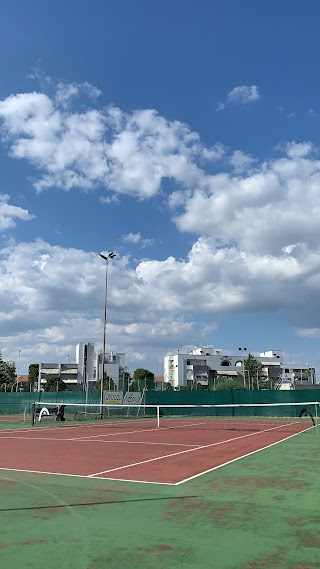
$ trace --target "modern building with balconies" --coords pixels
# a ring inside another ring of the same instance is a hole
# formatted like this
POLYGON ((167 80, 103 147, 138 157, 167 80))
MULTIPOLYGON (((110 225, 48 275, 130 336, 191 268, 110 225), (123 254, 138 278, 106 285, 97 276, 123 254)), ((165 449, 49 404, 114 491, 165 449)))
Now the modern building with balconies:
MULTIPOLYGON (((246 349, 239 348, 239 353, 235 354, 229 354, 224 351, 207 346, 194 348, 190 353, 183 353, 179 350, 164 357, 164 381, 170 383, 174 388, 187 387, 199 382, 202 386, 207 386, 218 378, 236 378, 245 375, 244 366, 244 361, 249 353, 246 349)), ((266 379, 270 379, 280 386, 285 383, 291 381, 295 384, 303 382, 311 384, 315 384, 315 369, 307 365, 303 366, 297 365, 292 366, 284 363, 284 355, 282 351, 276 350, 265 351, 253 356, 257 360, 262 364, 262 377, 266 379)))

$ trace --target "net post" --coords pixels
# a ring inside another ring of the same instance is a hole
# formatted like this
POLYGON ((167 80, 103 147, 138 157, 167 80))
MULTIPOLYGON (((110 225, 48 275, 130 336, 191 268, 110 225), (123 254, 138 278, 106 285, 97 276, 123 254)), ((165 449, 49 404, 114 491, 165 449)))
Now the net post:
POLYGON ((157 426, 159 429, 160 425, 160 406, 158 405, 156 406, 157 416, 157 426))
POLYGON ((35 424, 36 414, 36 404, 34 401, 32 404, 32 426, 36 425, 35 424))
POLYGON ((318 404, 319 406, 318 402, 315 402, 315 420, 316 428, 316 432, 317 436, 319 434, 318 427, 318 404))

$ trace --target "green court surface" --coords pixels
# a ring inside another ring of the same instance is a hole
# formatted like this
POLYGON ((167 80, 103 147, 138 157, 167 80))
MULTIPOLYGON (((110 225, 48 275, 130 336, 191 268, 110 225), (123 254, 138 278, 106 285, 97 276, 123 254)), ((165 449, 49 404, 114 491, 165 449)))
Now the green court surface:
POLYGON ((201 569, 209 568, 226 569, 312 569, 320 567, 319 501, 320 489, 319 464, 320 436, 312 429, 281 443, 178 486, 134 483, 0 470, 0 484, 1 502, 0 510, 1 532, 0 543, 1 567, 8 569, 54 569, 58 568, 79 569, 201 569))

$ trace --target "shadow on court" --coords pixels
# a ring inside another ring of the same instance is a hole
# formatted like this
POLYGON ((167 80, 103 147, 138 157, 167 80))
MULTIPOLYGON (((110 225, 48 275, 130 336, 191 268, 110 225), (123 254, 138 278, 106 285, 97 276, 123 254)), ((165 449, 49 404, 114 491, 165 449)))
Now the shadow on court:
POLYGON ((184 496, 171 496, 152 498, 148 498, 128 499, 124 500, 102 501, 79 502, 75 503, 62 504, 29 506, 25 507, 5 508, 0 508, 0 512, 29 511, 35 510, 56 509, 60 510, 69 507, 79 507, 100 505, 115 504, 119 504, 145 502, 155 501, 156 502, 168 500, 181 500, 193 498, 198 498, 198 495, 188 495, 184 496))

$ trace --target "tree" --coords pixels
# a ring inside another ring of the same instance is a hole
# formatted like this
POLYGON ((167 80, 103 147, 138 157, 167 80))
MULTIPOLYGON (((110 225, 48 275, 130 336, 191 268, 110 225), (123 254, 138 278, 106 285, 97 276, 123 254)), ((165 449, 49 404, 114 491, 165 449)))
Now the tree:
POLYGON ((137 388, 136 390, 142 390, 145 388, 148 390, 154 390, 155 385, 154 384, 154 373, 147 369, 141 368, 137 368, 134 372, 133 377, 133 381, 130 387, 131 390, 133 391, 137 388))
POLYGON ((2 357, 2 353, 0 351, 0 391, 11 391, 11 390, 16 382, 16 368, 14 362, 5 362, 2 357))
POLYGON ((34 363, 29 365, 28 376, 29 385, 31 385, 32 390, 38 381, 39 371, 39 365, 38 363, 34 363))
MULTIPOLYGON (((104 372, 104 376, 103 389, 105 391, 112 391, 116 390, 116 386, 112 378, 110 377, 105 373, 104 372)), ((96 389, 100 391, 101 389, 101 380, 98 380, 95 385, 96 389)))
POLYGON ((254 389, 255 387, 259 389, 259 385, 262 374, 262 364, 250 354, 244 361, 245 375, 245 382, 248 386, 249 389, 254 389))
POLYGON ((218 391, 223 390, 247 390, 249 386, 244 387, 243 379, 243 375, 237 375, 239 376, 233 378, 227 377, 218 377, 215 381, 214 386, 210 385, 210 390, 214 390, 214 389, 218 391))
POLYGON ((125 371, 124 376, 124 391, 129 391, 131 389, 130 384, 131 386, 132 377, 130 375, 129 371, 125 371))
POLYGON ((165 385, 165 390, 168 391, 174 391, 174 388, 170 382, 166 382, 165 385))
POLYGON ((43 388, 45 392, 64 391, 66 391, 66 385, 63 380, 59 377, 52 376, 47 378, 43 388))

